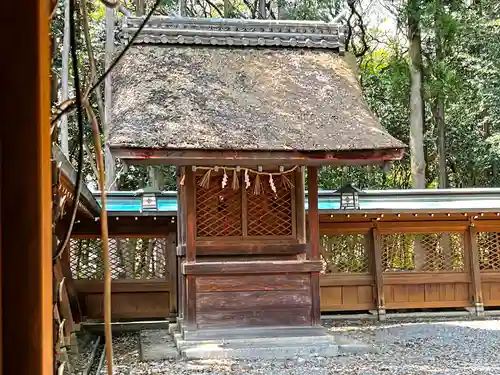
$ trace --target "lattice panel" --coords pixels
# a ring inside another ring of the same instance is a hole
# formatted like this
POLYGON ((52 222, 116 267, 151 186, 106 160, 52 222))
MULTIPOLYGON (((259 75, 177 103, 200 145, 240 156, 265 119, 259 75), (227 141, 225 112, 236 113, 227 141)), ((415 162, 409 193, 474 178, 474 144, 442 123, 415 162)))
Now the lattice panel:
POLYGON ((464 235, 460 232, 451 232, 449 233, 413 234, 386 234, 382 235, 382 268, 384 272, 405 271, 421 271, 426 272, 449 271, 461 272, 465 270, 464 259, 464 235))
POLYGON ((488 271, 489 270, 500 270, 500 232, 478 232, 477 236, 478 246, 478 253, 480 270, 488 271))
MULTIPOLYGON (((167 263, 167 242, 165 238, 151 238, 146 239, 138 238, 110 238, 109 243, 111 274, 112 279, 164 279, 168 276, 167 263)), ((101 242, 101 239, 71 239, 70 246, 70 264, 73 277, 75 279, 103 280, 104 276, 101 242)))
POLYGON ((369 273, 369 258, 367 242, 367 237, 363 234, 342 234, 344 235, 326 236, 321 236, 321 255, 324 267, 324 273, 369 273))
POLYGON ((288 189, 282 184, 277 181, 275 184, 276 190, 275 194, 266 180, 261 183, 260 194, 256 194, 249 188, 247 192, 247 206, 248 236, 291 236, 293 233, 293 210, 292 189, 288 189))
MULTIPOLYGON (((242 232, 241 213, 242 215, 241 192, 241 188, 233 189, 231 185, 233 177, 231 173, 231 178, 225 188, 221 187, 222 174, 210 177, 210 183, 208 188, 198 186, 204 175, 198 175, 196 179, 196 205, 197 237, 218 237, 241 236, 242 232)), ((239 177, 239 186, 241 186, 241 177, 239 177)))

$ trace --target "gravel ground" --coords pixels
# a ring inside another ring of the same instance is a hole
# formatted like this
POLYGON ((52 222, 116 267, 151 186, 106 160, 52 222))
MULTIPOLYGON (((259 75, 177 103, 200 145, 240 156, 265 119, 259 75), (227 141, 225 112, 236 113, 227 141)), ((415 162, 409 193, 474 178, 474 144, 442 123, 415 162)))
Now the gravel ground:
POLYGON ((405 375, 428 374, 438 375, 481 374, 500 375, 500 320, 491 319, 478 321, 464 320, 428 320, 422 321, 376 323, 372 321, 344 322, 325 321, 324 325, 338 336, 372 344, 378 349, 377 353, 358 355, 351 354, 333 358, 324 358, 318 357, 311 360, 300 358, 284 361, 237 361, 231 360, 219 361, 173 361, 141 363, 138 358, 138 334, 121 335, 114 340, 115 373, 120 375, 193 374, 213 375, 234 374, 251 374, 274 375, 280 374, 297 375, 349 374, 366 375, 384 374, 388 375, 397 374, 405 375))

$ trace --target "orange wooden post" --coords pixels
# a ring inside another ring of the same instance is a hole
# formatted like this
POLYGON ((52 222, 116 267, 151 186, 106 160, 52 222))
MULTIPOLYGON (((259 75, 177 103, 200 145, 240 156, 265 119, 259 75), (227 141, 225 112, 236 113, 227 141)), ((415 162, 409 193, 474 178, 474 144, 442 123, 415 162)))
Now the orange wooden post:
POLYGON ((371 251, 373 259, 373 273, 375 285, 376 306, 379 320, 385 320, 386 312, 385 308, 384 289, 383 285, 382 264, 382 259, 381 238, 379 230, 375 226, 371 230, 372 241, 370 241, 371 247, 371 251))
POLYGON ((50 130, 50 94, 49 1, 26 0, 20 13, 18 3, 6 1, 3 8, 5 19, 1 26, 3 36, 18 29, 18 38, 6 38, 3 45, 6 50, 16 51, 16 59, 2 59, 3 89, 8 95, 2 96, 1 115, 2 160, 1 173, 1 265, 3 310, 2 315, 2 374, 45 375, 53 374, 52 269, 51 147, 50 130), (19 40, 23 40, 23 48, 19 48, 19 40))
POLYGON ((484 310, 481 281, 479 261, 478 255, 477 238, 477 232, 475 226, 473 222, 471 222, 468 230, 466 233, 466 250, 469 256, 470 264, 472 286, 473 296, 472 296, 475 312, 479 316, 484 316, 484 310))
MULTIPOLYGON (((308 167, 308 211, 310 258, 312 260, 320 260, 319 251, 319 223, 318 200, 318 167, 308 167)), ((312 272, 311 275, 312 310, 312 325, 320 325, 320 272, 312 272)))
MULTIPOLYGON (((186 218, 186 263, 192 263, 196 261, 196 174, 192 167, 186 167, 185 188, 186 218)), ((185 275, 185 299, 184 322, 188 328, 195 326, 196 322, 196 285, 195 287, 196 278, 191 275, 185 275)))
POLYGON ((296 195, 295 197, 296 219, 296 227, 297 239, 299 243, 304 244, 307 242, 307 238, 305 208, 305 184, 304 167, 300 167, 295 173, 295 191, 296 195))

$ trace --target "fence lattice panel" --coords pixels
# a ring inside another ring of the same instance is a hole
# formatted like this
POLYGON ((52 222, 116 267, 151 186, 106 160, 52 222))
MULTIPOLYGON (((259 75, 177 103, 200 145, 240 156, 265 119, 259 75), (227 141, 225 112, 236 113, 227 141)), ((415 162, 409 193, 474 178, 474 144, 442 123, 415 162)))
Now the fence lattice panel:
MULTIPOLYGON (((220 237, 241 236, 242 232, 241 213, 242 215, 241 194, 241 189, 234 189, 230 186, 222 188, 221 183, 222 175, 213 176, 210 180, 208 188, 203 187, 198 184, 203 179, 203 175, 198 175, 196 180, 197 184, 196 189, 196 201, 197 237, 220 237)), ((241 180, 238 185, 241 186, 241 180)))
MULTIPOLYGON (((163 238, 109 238, 109 245, 111 275, 112 279, 164 279, 168 277, 167 262, 168 257, 167 248, 167 240, 163 238)), ((70 246, 70 263, 72 274, 74 279, 98 280, 103 280, 104 275, 101 240, 92 238, 93 239, 71 239, 70 246)))
POLYGON ((477 238, 477 242, 478 254, 480 270, 485 271, 496 271, 500 270, 500 232, 478 232, 477 238))
POLYGON ((331 236, 321 236, 321 256, 324 268, 323 272, 327 274, 342 273, 368 273, 370 269, 369 264, 369 247, 367 235, 363 234, 343 234, 331 236))
POLYGON ((260 194, 255 194, 248 188, 247 197, 248 236, 291 236, 293 233, 293 200, 292 198, 293 190, 278 181, 275 182, 276 194, 271 188, 267 181, 261 181, 260 194))
POLYGON ((447 233, 411 234, 406 233, 382 234, 382 268, 384 272, 405 271, 442 272, 461 272, 465 270, 464 259, 464 234, 460 232, 451 232, 447 233))

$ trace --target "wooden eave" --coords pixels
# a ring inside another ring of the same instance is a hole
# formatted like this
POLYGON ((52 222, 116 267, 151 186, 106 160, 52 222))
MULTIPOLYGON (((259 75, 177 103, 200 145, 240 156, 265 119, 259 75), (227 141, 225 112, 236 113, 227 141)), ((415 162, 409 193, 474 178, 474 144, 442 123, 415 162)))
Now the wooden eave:
POLYGON ((313 166, 328 165, 358 165, 375 164, 392 161, 399 160, 403 157, 404 148, 369 150, 315 151, 252 151, 230 150, 190 150, 127 148, 110 146, 111 150, 114 156, 123 160, 132 160, 137 164, 161 164, 207 166, 215 165, 234 166, 253 166, 260 165, 264 166, 289 165, 313 166))
MULTIPOLYGON (((68 207, 70 207, 73 201, 76 188, 76 172, 72 165, 57 146, 53 146, 53 158, 57 165, 57 169, 60 173, 61 179, 60 178, 59 192, 62 197, 66 197, 65 210, 66 214, 68 211, 68 207)), ((101 209, 97 201, 92 193, 82 181, 82 187, 79 200, 78 209, 78 214, 91 218, 99 217, 101 209)))

